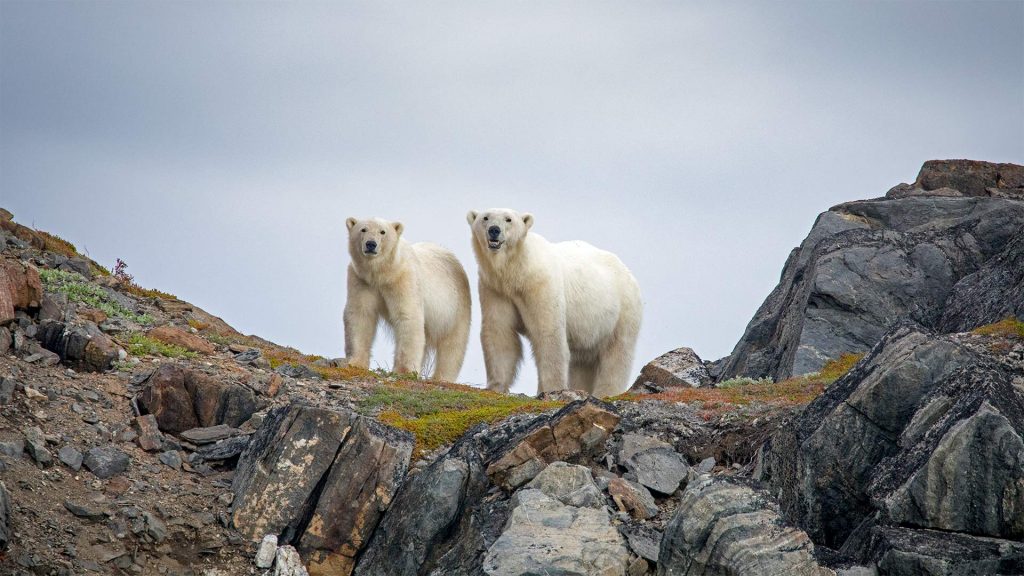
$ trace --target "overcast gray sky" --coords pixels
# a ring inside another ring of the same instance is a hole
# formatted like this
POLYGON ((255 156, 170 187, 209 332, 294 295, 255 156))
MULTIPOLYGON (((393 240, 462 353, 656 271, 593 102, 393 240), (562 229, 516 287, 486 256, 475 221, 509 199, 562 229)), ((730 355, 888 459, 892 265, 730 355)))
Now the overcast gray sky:
MULTIPOLYGON (((0 205, 14 211, 17 221, 61 234, 107 267, 122 257, 141 284, 170 291, 220 316, 242 331, 331 357, 342 355, 346 216, 375 216, 404 221, 408 240, 437 242, 457 252, 475 285, 476 269, 464 215, 470 209, 509 207, 536 214, 535 230, 552 240, 582 239, 619 254, 643 288, 646 310, 633 372, 658 354, 685 344, 709 360, 728 354, 759 304, 774 286, 789 250, 801 241, 818 213, 842 201, 880 196, 895 183, 910 181, 927 158, 964 158, 1020 162, 1024 159, 1024 6, 1023 2, 510 2, 506 3, 2 2, 0 6, 0 205)), ((462 380, 478 384, 485 380, 476 321, 462 380)), ((534 392, 535 370, 529 361, 515 390, 534 392)), ((390 365, 391 343, 376 346, 375 362, 390 365)))

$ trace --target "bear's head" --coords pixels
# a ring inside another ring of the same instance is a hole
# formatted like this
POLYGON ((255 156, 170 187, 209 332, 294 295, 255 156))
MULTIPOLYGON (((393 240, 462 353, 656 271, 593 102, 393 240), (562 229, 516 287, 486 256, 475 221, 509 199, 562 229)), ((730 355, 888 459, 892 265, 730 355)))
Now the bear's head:
POLYGON ((467 215, 467 220, 472 229, 474 240, 480 248, 496 253, 505 250, 511 250, 517 247, 520 242, 525 239, 533 223, 533 215, 528 213, 520 213, 514 210, 506 209, 490 209, 478 212, 470 211, 467 215))
POLYGON ((349 251, 353 260, 360 259, 370 260, 381 257, 388 258, 393 255, 404 228, 400 222, 391 222, 377 218, 367 219, 362 220, 350 217, 345 220, 349 233, 349 251))

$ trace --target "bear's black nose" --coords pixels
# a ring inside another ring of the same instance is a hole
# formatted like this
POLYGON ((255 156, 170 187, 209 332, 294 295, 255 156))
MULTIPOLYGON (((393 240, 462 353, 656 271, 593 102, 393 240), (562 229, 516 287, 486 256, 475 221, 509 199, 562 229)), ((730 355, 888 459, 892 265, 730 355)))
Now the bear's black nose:
POLYGON ((488 233, 491 239, 497 239, 500 234, 500 229, 497 225, 493 225, 488 228, 488 233))
POLYGON ((371 251, 375 251, 377 247, 377 243, 376 242, 371 240, 372 241, 367 241, 365 245, 366 246, 366 250, 371 251))

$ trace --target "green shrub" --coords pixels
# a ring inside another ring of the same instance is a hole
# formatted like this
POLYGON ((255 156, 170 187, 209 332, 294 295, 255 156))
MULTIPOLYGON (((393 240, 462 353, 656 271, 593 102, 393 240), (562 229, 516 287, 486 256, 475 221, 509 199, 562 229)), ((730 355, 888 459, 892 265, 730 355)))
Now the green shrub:
POLYGON ((193 358, 197 356, 196 352, 191 351, 179 346, 164 343, 160 341, 149 337, 139 332, 134 332, 129 335, 127 341, 127 351, 134 356, 157 355, 173 358, 193 358))
POLYGON ((147 325, 152 324, 153 318, 147 314, 137 314, 124 307, 115 300, 101 287, 91 283, 77 273, 53 269, 42 269, 40 275, 45 291, 65 294, 71 302, 79 303, 102 311, 109 317, 122 318, 140 324, 147 325))

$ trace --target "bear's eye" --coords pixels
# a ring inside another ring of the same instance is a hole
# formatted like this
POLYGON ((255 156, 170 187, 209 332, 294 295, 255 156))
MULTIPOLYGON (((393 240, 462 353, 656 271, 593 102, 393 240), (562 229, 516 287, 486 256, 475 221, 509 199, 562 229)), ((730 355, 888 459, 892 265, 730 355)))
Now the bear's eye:
POLYGON ((381 232, 380 230, 380 234, 385 236, 386 232, 382 230, 381 232))
POLYGON ((512 221, 511 218, 507 218, 504 220, 508 223, 510 223, 512 221))
POLYGON ((367 232, 367 230, 368 229, 364 228, 360 231, 363 233, 367 232))
POLYGON ((483 216, 483 221, 488 221, 489 219, 486 215, 484 218, 483 216))

